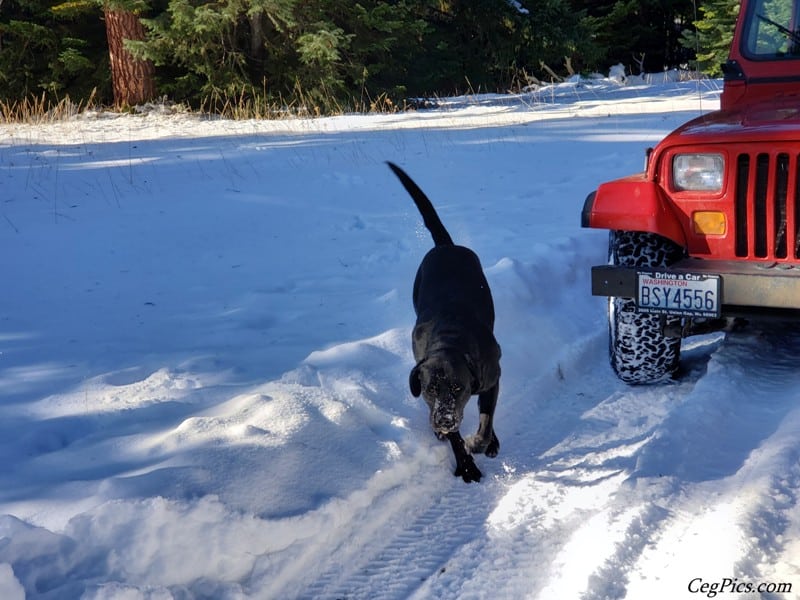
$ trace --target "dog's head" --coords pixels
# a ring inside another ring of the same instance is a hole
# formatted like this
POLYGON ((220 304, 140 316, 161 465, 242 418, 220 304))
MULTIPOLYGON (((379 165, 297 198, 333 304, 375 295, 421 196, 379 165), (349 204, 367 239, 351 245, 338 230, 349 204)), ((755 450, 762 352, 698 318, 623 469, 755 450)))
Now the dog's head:
POLYGON ((443 353, 427 357, 418 363, 412 370, 409 377, 409 384, 412 395, 416 397, 422 395, 429 407, 432 428, 439 436, 459 430, 463 416, 463 411, 470 397, 478 387, 474 366, 468 356, 456 353, 443 353))

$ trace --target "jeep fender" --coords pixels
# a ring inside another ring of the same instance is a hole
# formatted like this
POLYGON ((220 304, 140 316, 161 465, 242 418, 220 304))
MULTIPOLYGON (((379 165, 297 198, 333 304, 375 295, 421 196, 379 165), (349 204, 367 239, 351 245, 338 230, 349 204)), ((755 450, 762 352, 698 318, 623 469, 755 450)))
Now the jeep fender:
POLYGON ((661 188, 642 174, 601 184, 595 192, 590 193, 585 202, 582 213, 582 227, 645 232, 658 234, 684 247, 687 245, 685 232, 661 188))

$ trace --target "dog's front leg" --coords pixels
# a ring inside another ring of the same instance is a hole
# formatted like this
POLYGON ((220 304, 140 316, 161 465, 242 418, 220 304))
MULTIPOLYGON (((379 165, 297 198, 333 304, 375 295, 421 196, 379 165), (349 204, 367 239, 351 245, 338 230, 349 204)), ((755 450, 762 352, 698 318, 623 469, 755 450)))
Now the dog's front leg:
POLYGON ((479 394, 478 404, 479 406, 479 424, 476 434, 467 438, 467 447, 472 454, 478 454, 483 453, 490 457, 496 457, 499 452, 499 440, 496 435, 493 428, 493 417, 499 392, 499 383, 488 390, 479 394))
POLYGON ((451 445, 456 461, 456 469, 453 475, 462 477, 465 482, 469 483, 474 481, 478 483, 483 475, 476 465, 472 456, 467 450, 464 440, 458 431, 447 433, 447 438, 451 445))

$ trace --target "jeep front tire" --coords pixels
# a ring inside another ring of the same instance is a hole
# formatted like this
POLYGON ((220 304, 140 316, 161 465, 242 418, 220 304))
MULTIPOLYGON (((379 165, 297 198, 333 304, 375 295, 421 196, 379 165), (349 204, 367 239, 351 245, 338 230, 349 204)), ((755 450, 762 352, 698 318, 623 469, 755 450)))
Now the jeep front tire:
MULTIPOLYGON (((619 379, 628 384, 643 384, 657 382, 673 375, 679 366, 681 338, 669 337, 664 334, 665 328, 680 331, 681 318, 677 317, 665 317, 637 312, 634 298, 609 297, 608 311, 609 323, 609 350, 611 366, 619 379)), ((683 249, 671 241, 656 234, 630 231, 611 231, 609 241, 609 262, 613 265, 654 269, 668 266, 684 256, 683 249)))

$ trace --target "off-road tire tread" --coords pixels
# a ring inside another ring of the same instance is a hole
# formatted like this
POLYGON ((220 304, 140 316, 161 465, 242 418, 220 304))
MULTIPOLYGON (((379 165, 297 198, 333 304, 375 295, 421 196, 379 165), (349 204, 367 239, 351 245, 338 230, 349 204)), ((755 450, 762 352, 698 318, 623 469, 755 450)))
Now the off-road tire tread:
MULTIPOLYGON (((612 368, 620 380, 629 384, 644 384, 658 382, 670 377, 678 370, 680 357, 680 338, 666 337, 663 333, 663 316, 636 313, 635 300, 628 298, 609 297, 609 354, 612 368)), ((656 234, 630 231, 612 231, 609 240, 609 260, 612 265, 652 268, 665 267, 685 256, 683 249, 673 242, 656 234)), ((680 324, 680 318, 667 317, 667 324, 680 324)))

